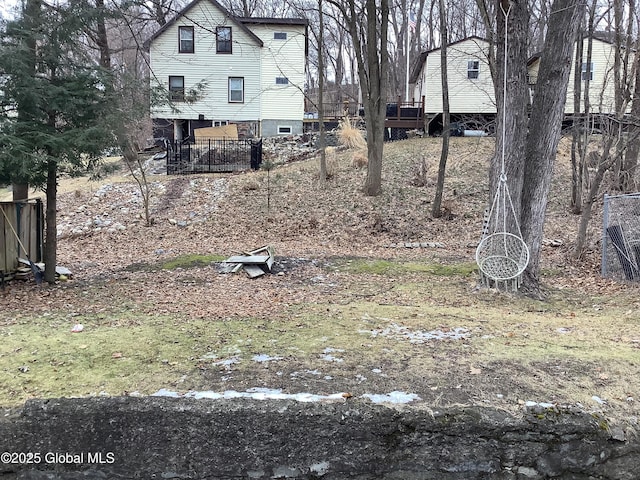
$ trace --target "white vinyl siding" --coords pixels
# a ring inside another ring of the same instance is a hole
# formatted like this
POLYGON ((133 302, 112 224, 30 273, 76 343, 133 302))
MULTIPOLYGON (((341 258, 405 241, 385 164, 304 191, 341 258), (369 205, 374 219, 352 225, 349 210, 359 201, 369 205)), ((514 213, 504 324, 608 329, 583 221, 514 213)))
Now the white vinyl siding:
MULTIPOLYGON (((615 112, 614 65, 615 45, 597 39, 593 39, 590 69, 586 63, 587 39, 584 39, 583 48, 584 56, 582 60, 580 74, 583 79, 581 97, 581 111, 584 111, 584 81, 590 70, 589 95, 590 109, 592 113, 610 114, 615 112)), ((565 113, 571 115, 574 111, 574 101, 575 53, 574 49, 565 105, 565 113)), ((537 79, 540 60, 538 60, 528 67, 530 76, 537 79)))
POLYGON ((250 25, 251 30, 265 43, 262 52, 262 95, 261 99, 263 119, 295 120, 301 122, 304 115, 304 104, 305 58, 305 25, 250 25), (286 39, 274 39, 274 29, 279 33, 286 33, 286 39), (286 79, 286 83, 279 83, 285 81, 277 79, 286 79))
POLYGON ((189 92, 199 84, 203 86, 199 93, 199 98, 193 103, 183 103, 178 105, 178 112, 173 112, 170 105, 160 105, 152 106, 152 118, 167 118, 198 119, 201 114, 206 118, 229 119, 236 121, 257 120, 261 118, 260 95, 262 87, 261 64, 261 49, 255 38, 251 37, 238 25, 227 18, 210 2, 204 0, 194 5, 184 16, 179 19, 150 44, 150 57, 151 69, 154 73, 152 82, 159 80, 164 90, 168 89, 168 76, 184 76, 185 91, 189 92), (178 26, 195 26, 195 55, 179 54, 178 26), (233 54, 216 55, 217 41, 215 31, 217 26, 228 26, 232 27, 233 54), (244 103, 229 103, 228 77, 242 77, 244 86, 244 103), (199 25, 207 25, 206 30, 199 25))
MULTIPOLYGON (((450 112, 454 114, 496 113, 495 97, 493 84, 487 59, 489 46, 487 42, 475 38, 471 38, 448 46, 447 54, 450 112)), ((420 98, 425 95, 425 112, 430 115, 443 112, 442 101, 441 66, 440 50, 436 49, 428 53, 414 92, 414 98, 420 98)))

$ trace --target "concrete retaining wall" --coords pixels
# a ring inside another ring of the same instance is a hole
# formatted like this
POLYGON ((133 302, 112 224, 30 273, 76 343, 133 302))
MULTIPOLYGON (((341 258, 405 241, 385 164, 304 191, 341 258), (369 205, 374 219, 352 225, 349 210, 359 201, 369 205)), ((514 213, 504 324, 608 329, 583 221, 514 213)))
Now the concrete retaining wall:
POLYGON ((41 400, 29 401, 22 409, 0 417, 0 453, 4 452, 0 469, 0 479, 66 480, 75 479, 267 479, 281 478, 338 480, 349 479, 428 480, 520 479, 527 480, 558 478, 576 480, 599 479, 631 480, 640 478, 640 443, 618 427, 611 429, 602 418, 583 413, 540 408, 531 409, 520 416, 489 408, 462 408, 431 411, 415 407, 393 408, 349 400, 342 403, 303 403, 291 401, 227 400, 199 400, 150 397, 142 398, 114 398, 41 400))

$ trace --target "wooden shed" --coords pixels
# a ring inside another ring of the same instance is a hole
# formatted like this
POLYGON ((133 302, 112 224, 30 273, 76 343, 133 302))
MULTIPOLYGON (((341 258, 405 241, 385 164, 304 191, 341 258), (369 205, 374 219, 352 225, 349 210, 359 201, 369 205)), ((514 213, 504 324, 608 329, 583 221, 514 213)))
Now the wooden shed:
POLYGON ((41 262, 43 258, 44 214, 42 200, 16 202, 0 202, 0 281, 12 279, 21 266, 19 259, 28 257, 32 262, 41 262))

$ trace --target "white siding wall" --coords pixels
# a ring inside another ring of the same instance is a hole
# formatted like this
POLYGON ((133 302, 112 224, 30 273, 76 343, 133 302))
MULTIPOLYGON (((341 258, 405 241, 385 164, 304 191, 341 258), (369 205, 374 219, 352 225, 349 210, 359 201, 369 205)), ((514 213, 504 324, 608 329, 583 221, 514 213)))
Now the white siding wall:
MULTIPOLYGON (((451 113, 496 113, 495 95, 487 58, 489 48, 487 43, 476 39, 469 39, 450 46, 447 51, 449 95, 450 109, 451 113), (480 64, 478 79, 469 79, 467 73, 467 65, 469 60, 479 60, 480 64)), ((442 113, 442 95, 440 57, 440 50, 433 50, 427 57, 414 93, 415 99, 425 95, 425 111, 429 114, 442 113)))
MULTIPOLYGON (((594 39, 591 62, 593 63, 593 77, 590 82, 589 89, 590 109, 592 113, 611 113, 615 112, 614 77, 613 73, 615 46, 611 44, 594 39)), ((571 74, 569 80, 567 94, 567 100, 565 106, 565 113, 573 113, 574 109, 574 67, 572 63, 571 74)), ((584 39, 583 50, 583 61, 586 64, 588 40, 584 39)), ((584 99, 581 102, 581 111, 584 111, 584 99)), ((584 98, 584 81, 583 83, 581 97, 584 98)), ((575 49, 572 57, 575 58, 575 49)))
POLYGON ((193 104, 175 103, 180 112, 175 112, 168 106, 152 107, 152 118, 166 118, 197 119, 201 113, 207 120, 256 120, 261 117, 260 106, 261 81, 260 60, 260 48, 255 39, 246 34, 238 25, 228 20, 207 0, 198 3, 174 24, 153 41, 150 47, 150 55, 152 74, 152 86, 159 84, 168 89, 168 79, 170 75, 185 76, 185 91, 202 82, 207 83, 201 98, 193 104), (194 26, 195 34, 195 54, 178 53, 178 26, 194 26), (215 30, 217 26, 232 26, 232 54, 217 54, 215 30), (228 77, 244 77, 244 104, 229 103, 228 98, 228 77))
POLYGON ((264 24, 248 26, 264 43, 261 56, 262 66, 261 70, 262 76, 261 89, 262 99, 261 103, 262 119, 291 120, 302 121, 304 112, 305 50, 305 27, 300 25, 277 25, 264 24), (290 82, 286 85, 276 85, 276 77, 286 77, 290 82), (287 34, 287 40, 274 39, 274 32, 282 32, 287 34))

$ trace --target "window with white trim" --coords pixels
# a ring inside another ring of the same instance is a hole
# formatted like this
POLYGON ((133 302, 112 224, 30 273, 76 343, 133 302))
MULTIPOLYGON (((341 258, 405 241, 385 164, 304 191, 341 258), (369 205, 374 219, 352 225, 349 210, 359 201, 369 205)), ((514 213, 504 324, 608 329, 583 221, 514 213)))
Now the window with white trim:
POLYGON ((583 62, 581 68, 581 79, 584 81, 588 79, 589 81, 593 80, 594 63, 593 62, 587 63, 588 62, 583 62))
POLYGON ((469 60, 467 63, 467 71, 468 79, 478 79, 479 75, 479 68, 480 70, 479 60, 469 60))
POLYGON ((232 31, 231 27, 224 26, 220 26, 216 28, 216 53, 221 54, 232 54, 232 31))
POLYGON ((231 103, 244 103, 244 77, 229 77, 228 82, 228 101, 231 103))
POLYGON ((179 26, 179 53, 194 53, 194 26, 179 26))
POLYGON ((184 76, 169 76, 169 92, 171 101, 181 102, 185 100, 185 93, 184 76))
POLYGON ((292 127, 290 126, 278 126, 277 129, 277 133, 280 134, 291 134, 292 132, 292 127))

